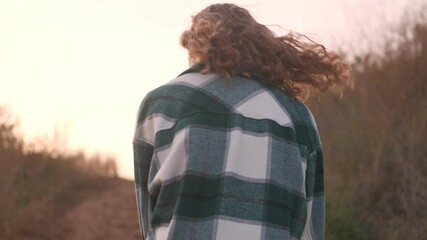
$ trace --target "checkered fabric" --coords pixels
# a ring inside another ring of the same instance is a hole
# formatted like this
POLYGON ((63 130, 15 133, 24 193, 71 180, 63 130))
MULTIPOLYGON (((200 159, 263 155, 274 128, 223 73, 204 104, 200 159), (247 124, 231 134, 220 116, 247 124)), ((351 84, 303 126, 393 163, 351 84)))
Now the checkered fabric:
POLYGON ((278 89, 266 86, 255 80, 241 77, 225 80, 214 74, 198 74, 200 66, 195 65, 172 81, 150 92, 141 103, 133 142, 137 201, 141 227, 145 239, 218 239, 222 240, 235 239, 254 240, 265 239, 320 240, 324 238, 324 197, 322 149, 314 119, 304 104, 289 97, 278 89))

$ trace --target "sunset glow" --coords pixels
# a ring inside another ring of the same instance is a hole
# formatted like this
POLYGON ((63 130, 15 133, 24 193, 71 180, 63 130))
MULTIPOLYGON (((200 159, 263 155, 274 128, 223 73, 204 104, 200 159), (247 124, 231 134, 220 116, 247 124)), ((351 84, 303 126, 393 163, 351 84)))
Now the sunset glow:
MULTIPOLYGON (((30 142, 41 137, 52 138, 56 129, 63 133, 71 149, 83 149, 90 153, 98 152, 116 156, 120 177, 133 178, 132 138, 136 112, 141 101, 148 91, 172 79, 188 66, 186 53, 179 45, 179 35, 190 23, 192 15, 213 1, 189 0, 184 1, 106 0, 42 0, 0 0, 0 106, 6 104, 19 119, 26 141, 30 142)), ((415 6, 421 0, 407 1, 403 0, 389 1, 362 1, 312 0, 298 1, 284 0, 258 1, 231 1, 248 8, 261 23, 270 25, 278 34, 293 30, 303 33, 333 49, 342 48, 357 52, 369 47, 368 42, 359 41, 369 37, 375 45, 375 39, 365 33, 377 33, 396 23, 403 16, 405 7, 411 4, 415 6)))

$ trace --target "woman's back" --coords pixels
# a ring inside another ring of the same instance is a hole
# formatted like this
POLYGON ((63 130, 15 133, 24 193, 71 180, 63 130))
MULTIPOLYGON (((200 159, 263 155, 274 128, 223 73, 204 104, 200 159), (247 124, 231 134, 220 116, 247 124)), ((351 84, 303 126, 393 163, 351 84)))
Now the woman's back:
POLYGON ((176 79, 148 94, 141 106, 134 140, 136 180, 139 196, 150 196, 140 198, 139 208, 148 219, 143 219, 144 231, 148 239, 300 239, 321 239, 323 235, 324 206, 323 189, 323 167, 321 146, 313 119, 304 104, 288 96, 278 89, 266 86, 255 80, 242 77, 234 77, 228 81, 215 74, 201 74, 197 72, 200 67, 196 65, 176 79), (314 237, 308 238, 308 233, 314 237))

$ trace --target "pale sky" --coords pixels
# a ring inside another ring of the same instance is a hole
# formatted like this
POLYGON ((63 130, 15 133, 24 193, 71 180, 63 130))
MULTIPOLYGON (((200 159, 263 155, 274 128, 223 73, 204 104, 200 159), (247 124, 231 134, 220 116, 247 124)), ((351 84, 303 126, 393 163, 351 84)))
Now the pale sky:
MULTIPOLYGON (((132 139, 137 109, 142 99, 148 91, 171 80, 188 66, 186 53, 179 45, 179 36, 190 24, 191 16, 206 6, 217 1, 197 0, 165 1, 126 0, 0 0, 0 105, 7 105, 19 120, 27 143, 39 138, 53 138, 55 128, 60 130, 67 140, 69 149, 83 149, 89 153, 99 152, 116 156, 121 177, 133 178, 132 139)), ((334 50, 339 46, 356 51, 362 51, 370 45, 366 38, 373 39, 387 27, 396 23, 403 15, 406 6, 418 7, 422 0, 271 0, 259 1, 241 0, 232 2, 248 8, 262 24, 279 25, 283 28, 271 27, 278 33, 292 30, 303 33, 334 50)))

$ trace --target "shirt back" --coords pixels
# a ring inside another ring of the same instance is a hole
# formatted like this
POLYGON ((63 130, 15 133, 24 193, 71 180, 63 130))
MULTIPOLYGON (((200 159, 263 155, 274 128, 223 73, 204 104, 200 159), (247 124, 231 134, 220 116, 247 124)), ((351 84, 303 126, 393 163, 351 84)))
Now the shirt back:
POLYGON ((238 77, 226 80, 215 74, 200 74, 195 66, 170 82, 150 92, 141 103, 133 142, 137 201, 143 235, 148 239, 306 239, 324 239, 324 198, 322 150, 315 122, 308 108, 302 103, 288 96, 279 89, 267 86, 253 79, 238 77))

